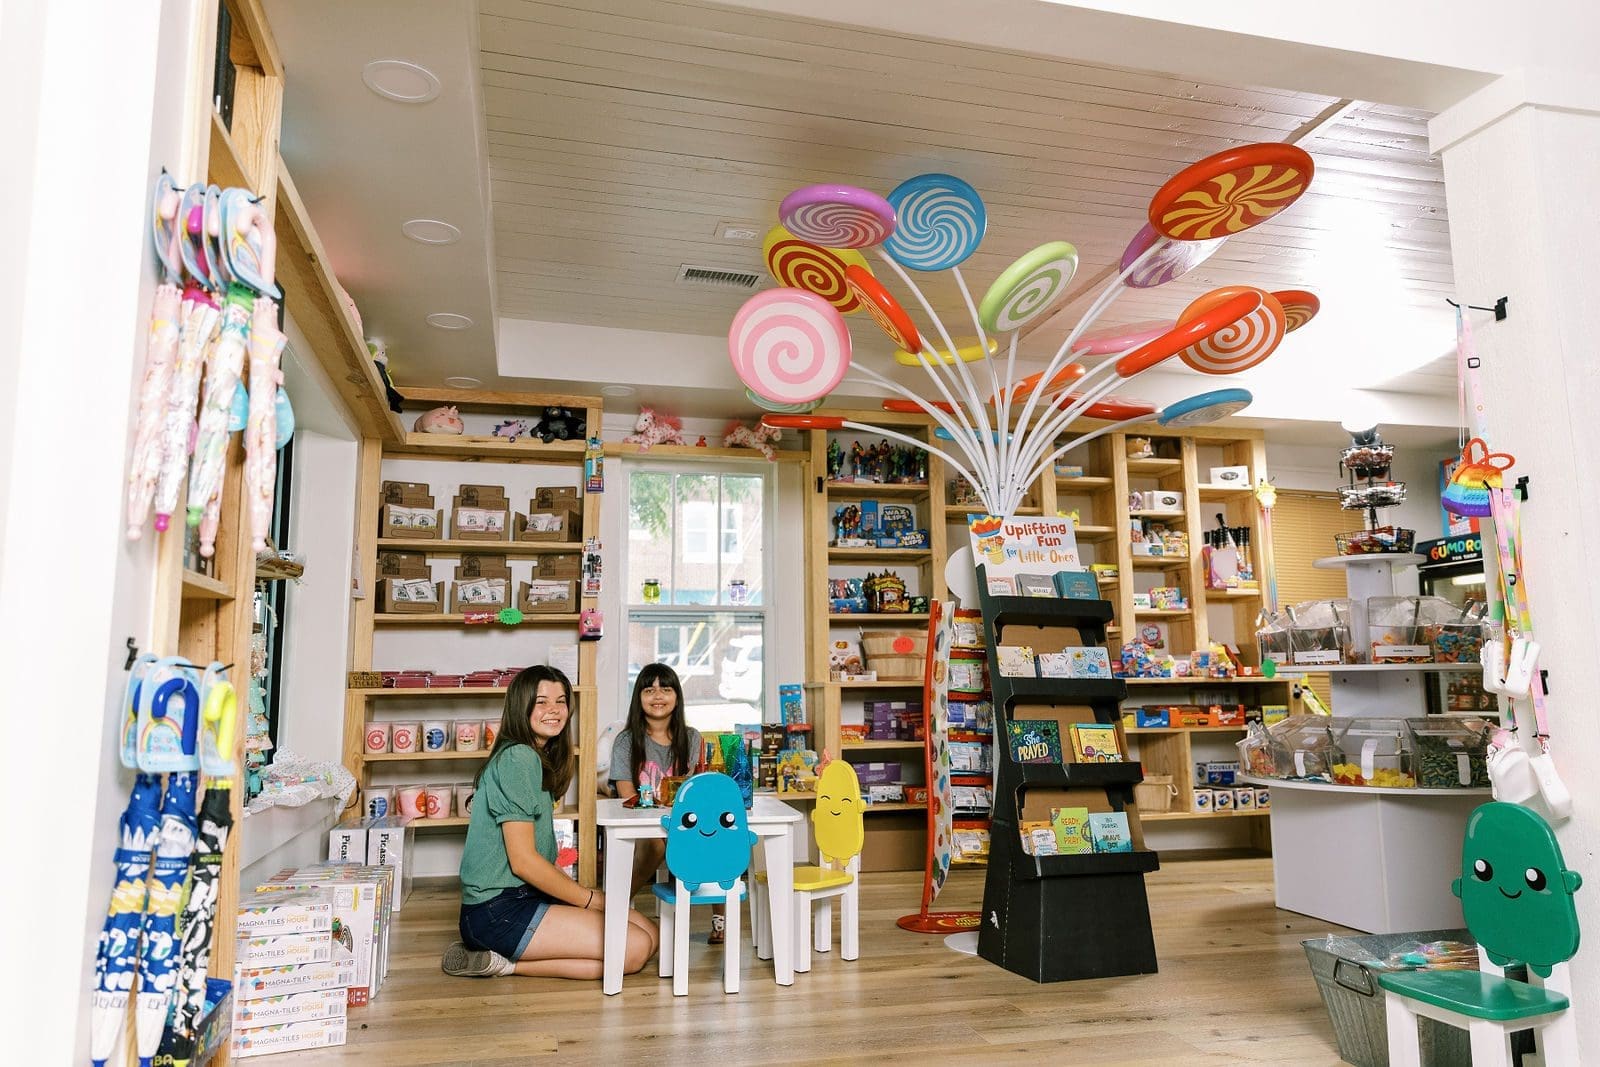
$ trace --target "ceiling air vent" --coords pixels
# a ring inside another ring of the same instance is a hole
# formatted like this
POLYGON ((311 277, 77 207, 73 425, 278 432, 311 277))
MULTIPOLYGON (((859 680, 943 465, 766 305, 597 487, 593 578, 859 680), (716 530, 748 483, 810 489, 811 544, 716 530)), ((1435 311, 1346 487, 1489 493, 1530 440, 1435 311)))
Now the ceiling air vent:
POLYGON ((761 280, 761 275, 756 272, 718 269, 691 265, 682 265, 676 280, 680 283, 725 288, 751 290, 757 287, 761 280))

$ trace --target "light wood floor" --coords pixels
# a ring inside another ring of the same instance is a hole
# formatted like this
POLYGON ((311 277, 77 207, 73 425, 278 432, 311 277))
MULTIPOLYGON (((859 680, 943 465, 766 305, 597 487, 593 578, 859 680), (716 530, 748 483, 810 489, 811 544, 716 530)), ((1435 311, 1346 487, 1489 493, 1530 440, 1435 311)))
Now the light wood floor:
MULTIPOLYGON (((965 1061, 972 1064, 1178 1065, 1270 1064, 1276 1067, 1320 1067, 1342 1063, 1300 941, 1336 927, 1274 908, 1270 859, 1172 862, 1148 879, 1161 973, 1144 977, 1037 985, 977 958, 954 955, 939 937, 902 932, 893 920, 916 909, 922 878, 903 873, 867 875, 863 888, 861 959, 851 964, 837 959, 837 946, 787 989, 772 983, 770 964, 752 959, 746 926, 743 992, 729 997, 720 990, 720 959, 698 934, 690 951, 690 996, 676 999, 651 965, 610 998, 596 984, 523 978, 454 979, 439 971, 439 956, 456 935, 458 895, 434 886, 413 893, 395 929, 388 984, 371 1006, 352 1010, 349 1044, 341 1049, 288 1054, 263 1063, 363 1065, 516 1064, 547 1053, 567 1064, 658 1065, 965 1061)), ((958 872, 940 898, 939 907, 976 908, 982 896, 981 872, 958 872)))

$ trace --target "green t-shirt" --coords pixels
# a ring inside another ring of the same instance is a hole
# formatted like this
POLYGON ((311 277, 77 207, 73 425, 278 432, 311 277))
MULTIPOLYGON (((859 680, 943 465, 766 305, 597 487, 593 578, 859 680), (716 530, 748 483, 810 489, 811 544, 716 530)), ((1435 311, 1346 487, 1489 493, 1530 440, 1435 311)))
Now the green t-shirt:
POLYGON ((519 744, 504 749, 488 763, 478 784, 460 867, 463 904, 478 904, 490 900, 504 890, 525 884, 511 869, 501 826, 505 822, 533 822, 536 851, 553 864, 558 856, 553 823, 553 800, 544 788, 542 761, 531 747, 519 744))

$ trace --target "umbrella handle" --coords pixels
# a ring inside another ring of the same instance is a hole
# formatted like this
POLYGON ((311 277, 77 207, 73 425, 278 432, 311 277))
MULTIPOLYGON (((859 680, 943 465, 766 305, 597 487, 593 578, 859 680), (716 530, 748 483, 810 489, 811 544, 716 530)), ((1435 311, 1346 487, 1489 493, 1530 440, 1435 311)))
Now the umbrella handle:
POLYGON ((151 719, 160 719, 168 717, 167 705, 175 697, 180 697, 184 705, 183 721, 181 728, 181 743, 183 756, 196 756, 200 706, 198 690, 189 678, 180 675, 165 682, 157 690, 152 704, 151 719))

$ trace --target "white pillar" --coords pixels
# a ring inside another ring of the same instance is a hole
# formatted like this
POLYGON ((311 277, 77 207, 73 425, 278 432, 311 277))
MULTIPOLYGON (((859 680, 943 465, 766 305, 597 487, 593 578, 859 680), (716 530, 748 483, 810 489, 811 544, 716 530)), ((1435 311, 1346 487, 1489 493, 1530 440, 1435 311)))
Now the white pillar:
POLYGON ((1592 549, 1596 530, 1600 530, 1600 417, 1600 305, 1593 293, 1600 276, 1600 208, 1595 201, 1595 182, 1600 173, 1600 110, 1526 103, 1515 79, 1485 89, 1433 121, 1434 150, 1443 154, 1457 297, 1481 305, 1509 296, 1509 319, 1497 324, 1484 312, 1472 312, 1484 380, 1490 447, 1517 457, 1510 477, 1529 476, 1530 500, 1523 506, 1524 569, 1542 661, 1550 676, 1550 728, 1555 762, 1574 796, 1575 816, 1557 829, 1567 864, 1583 874, 1586 885, 1575 895, 1585 941, 1572 966, 1581 1047, 1600 1050, 1600 864, 1593 858, 1600 843, 1600 719, 1593 708, 1600 685, 1600 574, 1592 549))

